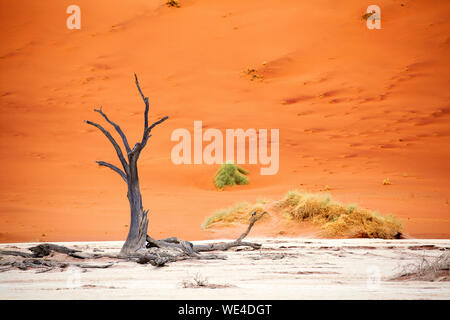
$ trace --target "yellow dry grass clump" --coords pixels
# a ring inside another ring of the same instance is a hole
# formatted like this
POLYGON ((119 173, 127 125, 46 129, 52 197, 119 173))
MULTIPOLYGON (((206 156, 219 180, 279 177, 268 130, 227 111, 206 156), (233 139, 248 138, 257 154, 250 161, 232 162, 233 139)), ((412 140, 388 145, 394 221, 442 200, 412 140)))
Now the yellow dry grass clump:
MULTIPOLYGON (((372 238, 393 239, 402 237, 402 225, 392 216, 381 216, 376 212, 361 208, 354 204, 345 205, 339 202, 332 200, 329 194, 301 192, 294 190, 288 192, 282 200, 274 203, 273 207, 275 211, 279 210, 283 219, 299 222, 308 222, 320 226, 322 232, 322 236, 328 237, 359 238, 372 238)), ((234 206, 227 208, 218 210, 205 220, 201 227, 205 229, 222 224, 241 223, 245 224, 249 222, 251 217, 252 212, 263 213, 265 210, 263 205, 269 202, 268 200, 261 200, 254 205, 245 202, 239 203, 234 206)), ((268 215, 262 218, 267 219, 268 215)))
POLYGON ((301 193, 296 190, 288 192, 284 198, 277 204, 283 211, 283 217, 298 221, 308 221, 321 226, 324 236, 339 237, 378 238, 387 239, 400 238, 402 226, 393 216, 381 216, 377 213, 357 206, 353 204, 346 206, 339 202, 332 200, 330 196, 326 194, 314 194, 305 192, 301 193))
MULTIPOLYGON (((231 207, 223 209, 220 209, 215 212, 202 223, 201 228, 206 229, 218 223, 230 224, 235 222, 240 223, 246 224, 250 221, 252 213, 255 212, 258 214, 263 214, 264 210, 262 203, 258 203, 254 205, 252 205, 246 202, 241 202, 231 207)), ((265 218, 263 216, 262 220, 265 218)))

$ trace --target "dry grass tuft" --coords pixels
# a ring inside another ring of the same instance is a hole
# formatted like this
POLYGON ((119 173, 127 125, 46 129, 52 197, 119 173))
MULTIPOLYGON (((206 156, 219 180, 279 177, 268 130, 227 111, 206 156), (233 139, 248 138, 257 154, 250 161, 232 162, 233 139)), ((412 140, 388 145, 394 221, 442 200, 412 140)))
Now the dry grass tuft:
POLYGON ((256 69, 249 67, 247 69, 243 71, 244 75, 248 76, 251 81, 260 80, 261 82, 264 78, 263 75, 260 74, 256 69))
POLYGON ((192 280, 182 280, 181 284, 183 288, 200 288, 219 289, 235 287, 234 285, 226 284, 211 284, 209 283, 207 278, 202 276, 201 274, 197 273, 193 278, 192 280))
POLYGON ((309 222, 321 227, 322 235, 326 237, 366 238, 398 239, 403 237, 401 232, 402 228, 402 224, 392 216, 381 216, 376 212, 361 208, 354 204, 345 205, 332 199, 329 194, 301 192, 293 190, 288 192, 282 200, 275 202, 267 200, 262 200, 253 205, 246 202, 239 203, 232 207, 218 210, 205 220, 201 226, 203 230, 219 224, 241 223, 245 224, 250 220, 252 212, 263 213, 267 204, 274 209, 281 211, 282 218, 299 222, 309 222))
POLYGON ((278 207, 284 211, 284 217, 290 219, 298 221, 308 221, 321 226, 324 235, 334 237, 381 238, 386 239, 401 238, 401 224, 394 217, 390 216, 382 217, 378 213, 359 207, 355 204, 351 204, 346 206, 339 202, 332 200, 330 196, 326 194, 314 194, 305 192, 301 193, 295 190, 288 192, 284 198, 278 203, 278 207))
POLYGON ((182 286, 185 288, 192 288, 205 287, 208 285, 208 281, 206 277, 204 277, 199 273, 197 273, 193 278, 192 280, 183 280, 182 282, 182 286))
MULTIPOLYGON (((201 226, 202 229, 207 229, 219 223, 231 224, 232 223, 240 223, 247 224, 251 219, 252 213, 255 212, 258 214, 262 214, 265 211, 262 203, 258 203, 254 205, 250 205, 250 204, 246 202, 242 202, 228 208, 220 209, 215 212, 204 221, 201 226)), ((263 217, 262 220, 267 218, 263 217)))
POLYGON ((409 264, 405 266, 403 266, 401 272, 395 276, 393 280, 411 280, 434 281, 450 281, 450 252, 445 252, 434 259, 429 260, 424 257, 421 258, 418 262, 409 264))

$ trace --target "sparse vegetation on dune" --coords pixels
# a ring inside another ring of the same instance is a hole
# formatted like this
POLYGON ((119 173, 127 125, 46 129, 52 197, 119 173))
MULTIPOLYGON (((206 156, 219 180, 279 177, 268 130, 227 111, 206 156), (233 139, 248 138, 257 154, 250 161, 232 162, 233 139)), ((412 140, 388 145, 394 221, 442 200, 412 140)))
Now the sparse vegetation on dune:
POLYGON ((256 69, 249 67, 247 69, 243 71, 244 75, 248 76, 251 81, 258 80, 262 81, 264 79, 263 75, 260 74, 256 69))
POLYGON ((262 203, 258 203, 254 205, 252 205, 246 202, 241 202, 231 207, 217 210, 202 223, 201 228, 204 229, 210 228, 212 226, 217 223, 228 224, 236 222, 241 223, 248 223, 250 220, 253 212, 256 212, 258 215, 263 213, 264 209, 262 203))
POLYGON ((298 221, 308 221, 321 226, 324 235, 334 237, 384 238, 385 239, 400 238, 402 225, 392 216, 381 216, 376 212, 361 208, 354 204, 346 205, 331 199, 330 195, 326 194, 301 193, 295 190, 288 192, 284 198, 277 204, 284 211, 284 217, 298 221))
MULTIPOLYGON (((280 211, 283 219, 299 222, 308 222, 320 226, 322 231, 322 235, 328 237, 363 238, 372 238, 393 239, 402 237, 402 228, 401 223, 392 216, 381 216, 376 212, 361 208, 354 204, 345 205, 332 199, 330 195, 321 193, 320 194, 304 192, 294 190, 288 192, 283 199, 274 203, 274 207, 280 211)), ((263 203, 258 203, 253 205, 243 202, 232 207, 218 210, 212 215, 206 219, 202 226, 205 229, 217 224, 222 223, 228 224, 236 222, 241 223, 249 222, 252 212, 264 212, 263 203)))
POLYGON ((180 8, 181 6, 178 0, 168 0, 166 3, 167 6, 169 7, 173 7, 180 8))
POLYGON ((248 171, 232 163, 223 163, 215 174, 214 181, 215 186, 219 189, 223 189, 227 185, 231 186, 236 185, 245 185, 249 183, 249 179, 244 175, 248 175, 248 171))

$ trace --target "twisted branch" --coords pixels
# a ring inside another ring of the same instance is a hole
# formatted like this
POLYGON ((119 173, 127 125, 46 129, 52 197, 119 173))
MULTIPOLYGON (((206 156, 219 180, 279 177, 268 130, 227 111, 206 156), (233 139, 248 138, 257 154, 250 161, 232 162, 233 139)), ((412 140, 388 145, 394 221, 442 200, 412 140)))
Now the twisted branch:
POLYGON ((136 74, 134 74, 135 78, 135 82, 139 92, 141 96, 144 101, 146 108, 145 107, 144 118, 144 134, 148 127, 148 118, 149 106, 149 102, 148 97, 145 97, 140 87, 138 79, 136 74))
POLYGON ((142 150, 145 146, 148 140, 151 136, 150 133, 153 128, 168 119, 168 116, 166 116, 153 123, 150 127, 145 130, 142 142, 141 143, 141 148, 142 150))
POLYGON ((141 142, 136 143, 133 149, 134 150, 128 151, 127 149, 128 155, 129 157, 135 155, 135 154, 139 155, 140 151, 144 148, 147 143, 148 139, 151 137, 150 133, 153 128, 168 119, 168 115, 155 122, 154 122, 149 128, 148 123, 149 101, 142 91, 136 74, 134 74, 135 78, 135 82, 139 92, 145 104, 144 121, 144 130, 141 142))
POLYGON ((107 122, 113 126, 121 137, 127 153, 128 153, 132 150, 130 148, 126 137, 119 125, 118 125, 109 119, 106 114, 102 112, 102 107, 99 108, 101 109, 94 109, 94 112, 98 112, 99 113, 104 117, 107 122))
POLYGON ((95 161, 97 162, 99 166, 104 166, 109 168, 119 174, 126 183, 128 183, 127 178, 127 176, 122 170, 115 166, 106 162, 102 161, 95 161))
POLYGON ((113 145, 116 151, 118 157, 121 162, 124 169, 124 170, 128 176, 129 173, 129 168, 128 164, 123 155, 122 151, 120 147, 115 140, 107 130, 106 130, 100 125, 96 123, 87 120, 84 122, 95 127, 99 129, 109 140, 113 145))

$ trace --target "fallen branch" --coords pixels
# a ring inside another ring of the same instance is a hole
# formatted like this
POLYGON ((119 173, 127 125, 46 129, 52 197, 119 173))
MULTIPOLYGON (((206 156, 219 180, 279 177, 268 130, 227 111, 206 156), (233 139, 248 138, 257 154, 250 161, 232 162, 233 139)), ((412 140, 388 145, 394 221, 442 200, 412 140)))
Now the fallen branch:
POLYGON ((233 247, 244 246, 251 247, 254 249, 261 249, 261 244, 249 242, 244 242, 242 241, 249 233, 254 224, 264 216, 268 212, 264 212, 257 217, 256 212, 253 212, 252 215, 251 220, 247 229, 239 238, 232 242, 227 243, 225 242, 219 243, 203 244, 195 245, 194 248, 197 252, 212 251, 225 251, 233 247))
POLYGON ((19 257, 28 258, 33 257, 33 255, 29 253, 26 253, 18 251, 12 251, 0 250, 0 255, 21 256, 19 257))
POLYGON ((58 245, 47 243, 28 248, 32 253, 17 251, 10 251, 0 250, 0 256, 10 256, 10 258, 2 260, 0 264, 1 267, 0 272, 5 272, 14 269, 26 270, 31 269, 40 269, 36 273, 43 273, 58 268, 62 270, 70 266, 78 267, 84 269, 94 268, 99 269, 103 269, 111 267, 119 260, 133 261, 140 264, 150 264, 156 267, 161 267, 169 263, 188 259, 209 260, 226 259, 224 255, 210 254, 200 254, 201 252, 218 251, 225 251, 233 247, 245 246, 255 249, 261 249, 261 244, 243 241, 254 225, 266 212, 259 215, 252 213, 250 222, 245 232, 240 235, 236 240, 229 242, 225 242, 195 245, 191 242, 172 237, 160 240, 154 239, 147 235, 146 239, 147 241, 146 249, 141 249, 134 253, 126 254, 104 254, 84 252, 58 245), (64 254, 72 258, 87 261, 102 258, 108 258, 113 260, 101 264, 97 263, 78 263, 70 261, 63 261, 45 258, 44 257, 52 256, 52 252, 64 254))
POLYGON ((92 268, 103 269, 111 267, 111 266, 115 264, 111 262, 112 263, 98 264, 76 264, 77 267, 84 268, 92 268))
POLYGON ((242 240, 248 235, 254 224, 264 216, 267 213, 265 212, 257 216, 256 212, 253 212, 251 218, 249 225, 244 233, 241 234, 235 241, 229 242, 225 242, 205 244, 201 244, 195 245, 190 242, 173 237, 160 240, 156 240, 147 235, 147 248, 155 247, 160 248, 176 248, 181 250, 186 254, 192 256, 198 255, 200 252, 215 251, 225 251, 233 247, 245 246, 250 247, 254 249, 261 249, 261 244, 249 242, 243 242, 242 240))
POLYGON ((71 249, 66 247, 53 244, 41 244, 34 247, 29 248, 29 250, 33 252, 35 258, 36 257, 41 257, 48 256, 53 251, 69 255, 74 254, 82 251, 71 249))

